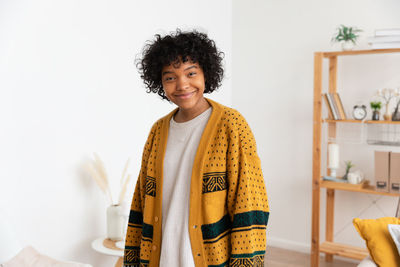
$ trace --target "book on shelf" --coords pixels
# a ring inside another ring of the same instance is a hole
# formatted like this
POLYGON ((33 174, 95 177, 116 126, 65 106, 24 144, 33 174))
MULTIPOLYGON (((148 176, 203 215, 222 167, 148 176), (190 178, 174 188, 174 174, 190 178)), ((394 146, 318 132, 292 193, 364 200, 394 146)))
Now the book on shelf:
POLYGON ((334 120, 338 120, 338 115, 335 110, 333 104, 332 100, 328 94, 325 94, 323 95, 327 106, 328 107, 329 117, 334 120))
POLYGON ((342 118, 339 111, 338 105, 336 101, 333 93, 328 93, 328 95, 332 101, 333 106, 333 110, 334 109, 336 113, 338 118, 336 119, 340 120, 342 119, 342 118))
POLYGON ((368 37, 367 39, 368 43, 372 44, 375 43, 385 43, 400 42, 400 35, 395 35, 391 36, 380 36, 368 37))
POLYGON ((323 94, 323 97, 325 101, 328 111, 328 118, 331 119, 335 119, 335 116, 331 107, 331 103, 330 105, 327 95, 328 94, 323 94))
POLYGON ((321 178, 325 181, 339 182, 342 183, 347 183, 347 180, 343 180, 345 179, 329 176, 325 176, 321 178))
POLYGON ((375 30, 375 36, 387 36, 400 35, 400 28, 396 28, 394 29, 381 29, 375 30))
POLYGON ((345 111, 340 97, 338 93, 335 93, 333 94, 335 102, 337 105, 339 112, 339 114, 342 120, 346 120, 347 119, 345 111))
POLYGON ((324 93, 324 98, 328 108, 329 116, 331 119, 338 120, 345 120, 346 118, 345 110, 344 110, 342 102, 338 93, 324 93))
POLYGON ((369 37, 367 40, 372 49, 393 49, 400 48, 400 28, 396 28, 398 29, 384 29, 376 30, 375 32, 375 36, 373 37, 369 37))
POLYGON ((377 43, 372 43, 370 44, 372 49, 391 49, 400 48, 400 41, 398 42, 393 42, 377 43))

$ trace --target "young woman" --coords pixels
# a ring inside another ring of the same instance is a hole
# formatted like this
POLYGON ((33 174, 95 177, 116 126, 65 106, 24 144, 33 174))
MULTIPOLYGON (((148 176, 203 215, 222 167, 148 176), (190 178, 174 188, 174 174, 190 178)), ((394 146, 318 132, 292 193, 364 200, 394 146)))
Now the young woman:
POLYGON ((133 197, 125 245, 124 266, 154 266, 177 267, 206 266, 264 266, 264 256, 266 248, 266 230, 269 214, 269 209, 264 181, 253 135, 246 121, 239 112, 204 97, 204 93, 211 93, 220 86, 223 76, 222 59, 223 53, 218 51, 213 41, 205 34, 197 32, 183 32, 179 31, 165 36, 156 35, 155 40, 146 45, 138 67, 149 93, 156 93, 163 98, 177 105, 176 109, 156 122, 152 127, 143 151, 141 168, 133 197))

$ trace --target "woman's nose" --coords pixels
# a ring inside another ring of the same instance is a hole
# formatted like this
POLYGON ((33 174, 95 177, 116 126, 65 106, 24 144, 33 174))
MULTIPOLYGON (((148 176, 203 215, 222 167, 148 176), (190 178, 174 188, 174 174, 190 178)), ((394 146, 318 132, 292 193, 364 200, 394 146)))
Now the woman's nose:
POLYGON ((187 90, 185 89, 189 88, 189 83, 186 77, 182 77, 178 79, 177 86, 177 90, 187 90))

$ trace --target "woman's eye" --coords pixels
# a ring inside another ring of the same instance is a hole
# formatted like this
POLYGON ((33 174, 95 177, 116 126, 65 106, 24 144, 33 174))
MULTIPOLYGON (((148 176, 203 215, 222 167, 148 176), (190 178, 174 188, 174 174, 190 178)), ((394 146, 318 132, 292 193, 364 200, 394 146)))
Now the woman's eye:
POLYGON ((168 81, 172 81, 173 79, 173 77, 167 77, 163 80, 168 81))
POLYGON ((196 74, 196 72, 191 72, 190 71, 189 76, 195 76, 196 74))

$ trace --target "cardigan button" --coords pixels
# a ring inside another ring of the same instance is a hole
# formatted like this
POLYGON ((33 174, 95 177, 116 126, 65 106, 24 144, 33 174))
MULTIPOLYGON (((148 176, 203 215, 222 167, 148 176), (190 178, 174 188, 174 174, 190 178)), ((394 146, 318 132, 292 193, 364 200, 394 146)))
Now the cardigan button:
POLYGON ((153 244, 152 250, 155 251, 156 251, 157 247, 154 245, 153 244))
POLYGON ((157 222, 158 222, 159 219, 158 216, 155 216, 154 221, 157 222))
POLYGON ((193 228, 196 229, 197 227, 197 225, 194 225, 193 228))

